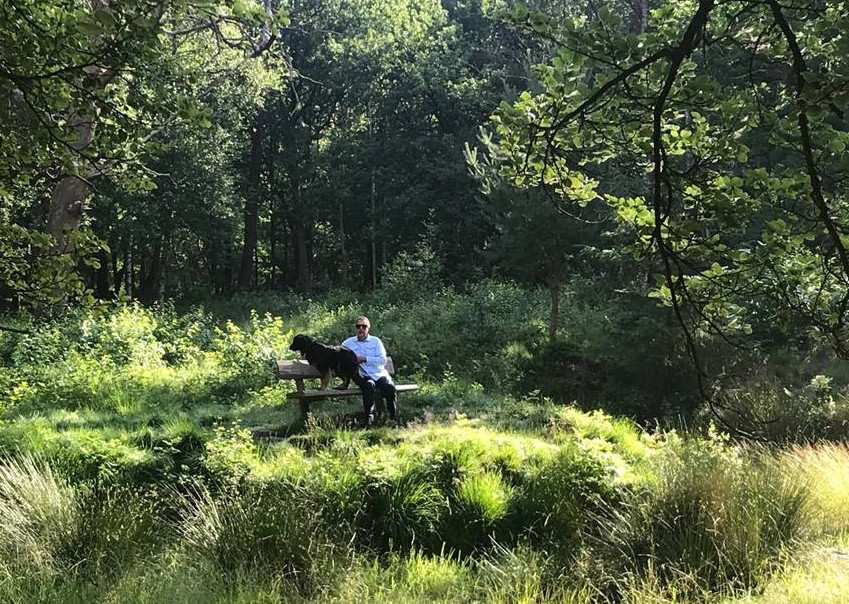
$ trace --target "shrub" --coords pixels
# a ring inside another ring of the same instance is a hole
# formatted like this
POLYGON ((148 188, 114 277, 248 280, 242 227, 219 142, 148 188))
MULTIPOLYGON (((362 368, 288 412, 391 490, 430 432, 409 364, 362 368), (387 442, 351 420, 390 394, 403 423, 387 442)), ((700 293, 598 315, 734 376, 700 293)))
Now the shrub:
POLYGON ((592 286, 577 281, 562 306, 558 341, 542 343, 531 349, 532 357, 526 364, 525 379, 519 384, 522 391, 538 390, 544 395, 559 401, 575 401, 584 408, 593 408, 603 404, 608 411, 633 417, 642 423, 664 417, 672 412, 676 414, 692 411, 700 401, 695 374, 685 350, 677 326, 670 323, 667 309, 657 309, 651 302, 637 298, 625 299, 600 293, 592 286))
POLYGON ((71 342, 64 334, 58 322, 46 321, 31 328, 31 333, 14 341, 14 347, 9 355, 13 365, 17 367, 40 366, 53 363, 63 358, 70 346, 71 342))
POLYGON ((117 365, 131 365, 150 366, 162 363, 164 348, 154 335, 158 322, 154 312, 134 304, 129 306, 122 306, 110 313, 102 315, 91 315, 83 318, 78 327, 77 342, 79 349, 97 358, 108 358, 117 365))
POLYGON ((418 300, 432 296, 441 286, 442 261, 426 240, 421 240, 411 252, 401 251, 387 264, 381 270, 382 283, 377 295, 380 301, 390 305, 418 300))
POLYGON ((249 328, 246 332, 229 320, 223 329, 216 329, 215 348, 220 354, 220 366, 223 371, 218 380, 230 390, 242 392, 248 389, 256 389, 271 384, 274 378, 272 361, 291 355, 288 348, 292 338, 292 332, 284 328, 282 319, 267 314, 261 317, 252 311, 249 328))
POLYGON ((754 432, 773 441, 784 442, 808 442, 819 439, 843 439, 849 436, 849 397, 833 391, 830 377, 820 374, 814 375, 805 385, 782 381, 776 376, 760 371, 727 385, 720 394, 719 400, 723 419, 729 426, 745 432, 754 432))
POLYGON ((372 318, 375 333, 381 336, 394 360, 409 371, 439 376, 449 368, 460 376, 490 387, 511 387, 521 376, 522 364, 515 361, 522 356, 522 351, 533 348, 544 338, 545 330, 544 318, 545 298, 540 292, 523 290, 517 286, 493 281, 483 281, 471 286, 465 291, 444 288, 427 297, 419 297, 405 304, 401 303, 386 308, 378 307, 372 318))
POLYGON ((237 421, 229 426, 215 425, 213 438, 205 443, 203 457, 203 463, 206 470, 215 481, 224 485, 231 484, 235 485, 244 481, 258 461, 258 450, 252 439, 250 430, 242 427, 237 421))

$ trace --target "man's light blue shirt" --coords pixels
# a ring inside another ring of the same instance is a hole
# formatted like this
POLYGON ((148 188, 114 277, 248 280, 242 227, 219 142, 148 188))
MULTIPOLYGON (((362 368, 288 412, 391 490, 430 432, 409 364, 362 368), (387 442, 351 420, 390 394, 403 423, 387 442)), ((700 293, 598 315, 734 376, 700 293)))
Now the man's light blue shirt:
POLYGON ((389 378, 389 374, 385 367, 387 360, 386 352, 382 341, 376 336, 369 335, 363 340, 358 340, 356 336, 352 336, 342 342, 342 346, 348 348, 357 354, 365 357, 365 362, 359 364, 359 369, 362 376, 377 380, 384 377, 389 378))

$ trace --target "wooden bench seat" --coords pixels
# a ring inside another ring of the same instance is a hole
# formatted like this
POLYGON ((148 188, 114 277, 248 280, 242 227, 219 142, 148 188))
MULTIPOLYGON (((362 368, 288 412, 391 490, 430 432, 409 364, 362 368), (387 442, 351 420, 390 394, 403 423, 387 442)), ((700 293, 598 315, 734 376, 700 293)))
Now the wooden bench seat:
MULTIPOLYGON (((277 360, 276 364, 278 379, 294 380, 296 387, 296 391, 287 394, 287 399, 295 400, 299 402, 301 414, 304 418, 309 414, 309 402, 323 400, 329 398, 362 395, 360 390, 352 381, 347 390, 336 390, 331 387, 326 390, 310 389, 305 388, 305 379, 320 379, 320 372, 305 360, 277 360)), ((394 384, 398 393, 418 390, 419 386, 415 384, 394 384)), ((394 375, 395 369, 391 357, 387 357, 386 368, 390 375, 394 375)), ((339 384, 339 378, 334 378, 331 383, 339 384)), ((378 400, 377 405, 382 405, 382 399, 378 400)))

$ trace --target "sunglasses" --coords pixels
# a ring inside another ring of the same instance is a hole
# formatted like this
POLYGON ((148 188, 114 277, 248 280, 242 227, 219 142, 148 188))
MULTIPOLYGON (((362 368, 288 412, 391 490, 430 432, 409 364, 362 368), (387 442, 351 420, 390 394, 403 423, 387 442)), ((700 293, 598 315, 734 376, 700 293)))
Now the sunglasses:
POLYGON ((366 329, 370 326, 363 324, 358 324, 354 326, 358 329, 366 329))

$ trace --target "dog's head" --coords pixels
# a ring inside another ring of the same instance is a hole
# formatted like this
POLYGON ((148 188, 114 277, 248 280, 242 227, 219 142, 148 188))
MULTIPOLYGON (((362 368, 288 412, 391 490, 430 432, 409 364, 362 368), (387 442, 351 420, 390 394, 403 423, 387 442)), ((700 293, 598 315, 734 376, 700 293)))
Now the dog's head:
POLYGON ((302 355, 306 353, 309 346, 313 339, 306 335, 302 334, 298 334, 294 336, 294 337, 289 349, 293 351, 299 351, 302 355))

